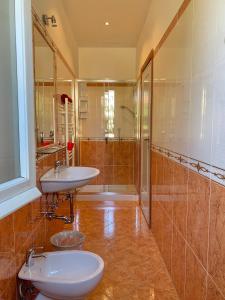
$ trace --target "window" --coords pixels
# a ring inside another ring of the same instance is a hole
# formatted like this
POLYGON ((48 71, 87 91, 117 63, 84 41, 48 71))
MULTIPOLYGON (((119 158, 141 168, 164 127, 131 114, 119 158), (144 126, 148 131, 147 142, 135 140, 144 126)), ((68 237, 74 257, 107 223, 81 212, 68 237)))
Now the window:
POLYGON ((1 99, 0 104, 0 135, 1 139, 0 152, 0 184, 16 178, 20 177, 20 161, 19 156, 20 152, 19 145, 19 130, 18 111, 17 80, 16 54, 15 23, 15 11, 12 0, 2 0, 0 8, 1 17, 0 36, 0 40, 5 42, 0 44, 0 95, 1 99))
POLYGON ((114 136, 114 118, 115 112, 114 114, 115 106, 115 92, 114 90, 110 90, 104 93, 104 107, 105 125, 105 137, 113 138, 114 136))
POLYGON ((34 135, 34 120, 32 54, 32 34, 31 3, 27 0, 1 0, 0 13, 0 39, 5 42, 0 43, 0 141, 0 218, 5 216, 38 197, 40 193, 35 186, 35 158, 34 135))

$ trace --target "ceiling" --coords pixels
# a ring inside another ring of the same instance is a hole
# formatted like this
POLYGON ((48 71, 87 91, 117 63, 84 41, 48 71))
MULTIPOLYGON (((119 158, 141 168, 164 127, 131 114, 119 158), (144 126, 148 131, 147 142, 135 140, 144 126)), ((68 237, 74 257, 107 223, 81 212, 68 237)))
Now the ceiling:
POLYGON ((70 24, 74 33, 75 40, 77 41, 79 47, 136 47, 137 41, 148 12, 148 8, 151 0, 62 0, 70 24), (105 22, 109 22, 111 26, 105 26, 105 22))

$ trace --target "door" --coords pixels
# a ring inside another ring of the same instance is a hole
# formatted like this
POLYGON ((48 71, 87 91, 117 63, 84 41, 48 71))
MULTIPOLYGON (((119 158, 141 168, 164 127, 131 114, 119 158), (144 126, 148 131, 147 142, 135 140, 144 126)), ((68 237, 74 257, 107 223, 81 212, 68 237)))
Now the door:
POLYGON ((142 210, 148 224, 150 225, 151 219, 151 131, 152 127, 151 123, 152 107, 152 61, 151 59, 142 72, 142 80, 141 89, 142 87, 141 98, 141 160, 140 167, 141 165, 140 180, 140 202, 142 210))

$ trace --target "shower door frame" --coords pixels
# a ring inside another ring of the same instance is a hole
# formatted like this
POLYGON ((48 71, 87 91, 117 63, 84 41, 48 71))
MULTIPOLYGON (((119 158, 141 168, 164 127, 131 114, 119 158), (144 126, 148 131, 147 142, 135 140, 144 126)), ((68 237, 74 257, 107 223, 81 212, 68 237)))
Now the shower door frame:
POLYGON ((152 153, 151 149, 152 143, 152 129, 153 121, 152 123, 153 115, 153 71, 154 63, 153 65, 154 54, 154 50, 152 49, 143 65, 141 69, 140 78, 141 82, 140 83, 141 88, 140 99, 140 142, 139 163, 139 171, 140 169, 139 176, 139 204, 141 208, 144 217, 149 227, 150 228, 151 228, 151 224, 152 218, 151 214, 152 208, 152 182, 151 178, 152 160, 152 153), (143 84, 142 86, 143 73, 150 63, 151 63, 151 88, 150 95, 151 99, 150 108, 150 122, 149 127, 150 125, 149 136, 149 166, 148 164, 149 172, 149 223, 146 218, 142 208, 141 201, 141 186, 142 182, 141 178, 142 174, 142 125, 142 116, 143 94, 143 84))

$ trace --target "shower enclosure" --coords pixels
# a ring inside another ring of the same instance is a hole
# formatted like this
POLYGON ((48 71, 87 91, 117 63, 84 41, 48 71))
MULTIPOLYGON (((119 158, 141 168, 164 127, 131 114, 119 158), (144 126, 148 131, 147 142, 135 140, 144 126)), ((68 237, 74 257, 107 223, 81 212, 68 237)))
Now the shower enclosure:
POLYGON ((136 144, 135 139, 136 113, 135 90, 136 83, 132 82, 101 82, 103 81, 93 82, 82 81, 78 83, 79 90, 79 105, 77 131, 78 135, 78 144, 79 160, 78 164, 82 166, 90 166, 97 167, 101 173, 89 186, 83 188, 83 192, 98 193, 102 193, 136 194, 135 179, 135 155, 136 144))
POLYGON ((140 168, 140 202, 142 210, 148 224, 150 225, 151 221, 151 155, 152 133, 152 74, 153 70, 152 57, 148 64, 142 72, 141 89, 142 90, 141 97, 141 137, 140 135, 141 141, 141 145, 140 168))

